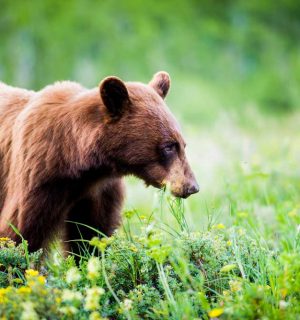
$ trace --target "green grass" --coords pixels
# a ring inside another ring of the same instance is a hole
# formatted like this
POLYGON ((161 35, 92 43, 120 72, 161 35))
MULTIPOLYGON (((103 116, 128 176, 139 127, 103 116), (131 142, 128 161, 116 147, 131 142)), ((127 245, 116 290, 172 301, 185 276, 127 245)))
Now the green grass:
POLYGON ((55 249, 50 257, 41 260, 41 252, 28 255, 25 243, 17 247, 7 239, 0 240, 0 319, 194 319, 300 319, 300 175, 299 162, 300 158, 299 113, 282 118, 267 118, 250 110, 241 117, 230 114, 219 115, 210 127, 190 128, 186 132, 189 157, 202 188, 200 193, 183 202, 150 188, 141 188, 141 182, 132 178, 128 179, 128 192, 123 227, 111 238, 106 239, 96 238, 89 244, 95 247, 94 258, 84 251, 80 266, 76 267, 73 257, 62 258, 59 251, 55 249), (39 270, 35 272, 27 269, 39 270))

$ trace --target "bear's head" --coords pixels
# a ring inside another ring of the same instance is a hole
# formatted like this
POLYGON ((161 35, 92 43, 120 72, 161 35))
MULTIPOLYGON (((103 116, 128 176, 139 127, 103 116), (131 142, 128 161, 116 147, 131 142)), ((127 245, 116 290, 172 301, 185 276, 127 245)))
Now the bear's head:
POLYGON ((100 95, 104 106, 103 110, 106 121, 103 128, 109 162, 114 164, 118 171, 123 174, 132 174, 144 180, 146 184, 161 188, 168 184, 173 195, 184 198, 200 190, 185 155, 185 143, 176 120, 169 110, 164 100, 170 88, 170 76, 165 72, 158 72, 147 85, 136 82, 124 82, 118 78, 114 77, 105 78, 100 84, 100 95))

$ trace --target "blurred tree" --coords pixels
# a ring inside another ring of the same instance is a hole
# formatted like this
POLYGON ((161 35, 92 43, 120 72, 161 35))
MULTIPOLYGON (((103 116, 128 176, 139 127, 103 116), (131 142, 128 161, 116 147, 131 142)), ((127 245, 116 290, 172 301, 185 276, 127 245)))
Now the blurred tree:
POLYGON ((225 105, 233 104, 237 106, 250 102, 255 102, 261 106, 283 110, 299 107, 300 61, 300 7, 297 0, 262 1, 222 0, 195 0, 183 1, 175 0, 153 1, 129 0, 125 1, 115 0, 64 1, 54 0, 33 1, 29 0, 0 0, 0 79, 14 85, 38 89, 54 81, 62 79, 72 79, 93 87, 106 75, 115 74, 128 79, 148 80, 154 72, 160 69, 166 69, 188 86, 192 81, 200 86, 206 83, 216 95, 220 95, 225 105))

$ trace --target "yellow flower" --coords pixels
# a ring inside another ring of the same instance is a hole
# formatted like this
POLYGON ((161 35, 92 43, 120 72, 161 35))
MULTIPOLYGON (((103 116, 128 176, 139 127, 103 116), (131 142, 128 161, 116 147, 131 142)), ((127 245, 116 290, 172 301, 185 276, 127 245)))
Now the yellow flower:
POLYGON ((55 300, 56 304, 61 304, 62 300, 60 297, 56 297, 55 300))
POLYGON ((5 297, 7 293, 11 291, 11 287, 6 287, 8 288, 0 288, 0 303, 3 303, 8 299, 5 297))
POLYGON ((232 241, 228 240, 226 243, 226 245, 229 246, 227 247, 232 246, 232 241))
POLYGON ((94 237, 90 240, 89 244, 96 247, 101 251, 103 252, 106 249, 107 245, 111 243, 114 239, 113 237, 108 238, 104 238, 100 239, 98 237, 94 237))
POLYGON ((39 272, 37 270, 29 269, 25 271, 27 277, 34 277, 39 275, 39 272))
POLYGON ((283 299, 287 296, 288 290, 285 288, 281 288, 283 289, 280 289, 281 296, 283 299))
POLYGON ((230 264, 223 266, 220 270, 221 273, 226 273, 231 271, 235 269, 236 269, 237 266, 234 264, 230 264))
POLYGON ((124 214, 127 219, 130 219, 135 213, 135 211, 133 210, 128 210, 127 212, 126 210, 124 214))
POLYGON ((33 287, 36 283, 36 282, 32 280, 30 280, 26 282, 28 283, 26 284, 30 287, 33 287))
POLYGON ((10 240, 8 237, 0 237, 0 242, 6 242, 10 240))
POLYGON ((44 276, 38 276, 37 279, 38 283, 44 285, 46 282, 46 280, 44 276))
POLYGON ((21 294, 28 294, 32 292, 30 291, 32 291, 30 287, 23 286, 17 289, 17 291, 21 294))
POLYGON ((0 288, 0 296, 4 296, 4 295, 12 290, 12 287, 8 286, 10 287, 4 288, 0 288))
POLYGON ((212 228, 217 230, 221 230, 226 228, 224 224, 220 223, 218 224, 213 226, 212 228))
POLYGON ((224 310, 223 308, 215 308, 208 312, 209 317, 211 318, 215 318, 223 314, 224 310))

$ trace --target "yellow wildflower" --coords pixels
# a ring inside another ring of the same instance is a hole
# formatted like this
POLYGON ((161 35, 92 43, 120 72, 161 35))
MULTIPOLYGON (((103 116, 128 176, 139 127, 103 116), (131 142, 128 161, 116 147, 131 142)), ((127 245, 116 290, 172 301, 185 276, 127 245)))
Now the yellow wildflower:
POLYGON ((17 291, 21 294, 30 294, 32 290, 31 289, 30 287, 23 286, 17 289, 17 291))
POLYGON ((6 242, 10 240, 8 237, 0 237, 0 242, 6 242))
POLYGON ((281 288, 283 289, 280 289, 281 296, 283 299, 287 296, 288 290, 285 288, 281 288))
POLYGON ((60 297, 56 297, 55 300, 56 304, 61 304, 62 300, 60 297))
POLYGON ((46 282, 46 280, 44 276, 38 276, 37 279, 38 283, 44 285, 46 282))
POLYGON ((218 317, 223 314, 224 310, 223 308, 215 308, 208 312, 208 314, 210 318, 214 318, 218 317))
POLYGON ((226 243, 226 244, 228 247, 232 246, 232 241, 228 240, 226 243))
POLYGON ((135 211, 133 210, 127 210, 127 212, 126 210, 124 214, 127 219, 133 218, 132 217, 135 213, 135 211))
POLYGON ((27 277, 34 277, 39 275, 39 272, 37 270, 29 269, 25 271, 27 277))
POLYGON ((224 224, 220 223, 218 224, 213 226, 212 228, 217 230, 221 230, 226 228, 224 224))
POLYGON ((97 237, 94 237, 90 240, 89 244, 96 247, 101 251, 103 252, 106 249, 107 245, 111 243, 114 239, 113 237, 107 238, 103 238, 101 239, 97 237))
POLYGON ((0 288, 0 303, 4 303, 5 302, 7 298, 5 297, 6 293, 7 293, 11 290, 10 287, 6 287, 8 288, 0 288))

